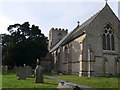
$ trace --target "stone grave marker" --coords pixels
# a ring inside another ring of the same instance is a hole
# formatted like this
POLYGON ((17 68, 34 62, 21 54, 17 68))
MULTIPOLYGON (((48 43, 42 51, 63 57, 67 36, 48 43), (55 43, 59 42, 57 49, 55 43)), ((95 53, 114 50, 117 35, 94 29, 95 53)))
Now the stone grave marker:
POLYGON ((57 88, 60 90, 80 90, 80 87, 79 87, 68 82, 63 82, 59 83, 57 88))
POLYGON ((23 66, 25 67, 19 66, 20 67, 15 66, 14 69, 15 72, 19 78, 19 80, 23 80, 27 78, 32 77, 32 68, 29 66, 23 66))
POLYGON ((14 66, 13 70, 16 74, 18 67, 17 66, 14 66))
POLYGON ((21 72, 22 66, 18 66, 20 67, 16 67, 16 76, 19 76, 21 72))
POLYGON ((35 83, 43 83, 44 82, 43 77, 43 68, 39 65, 38 65, 35 70, 35 83))
POLYGON ((2 66, 2 74, 7 74, 8 70, 8 66, 2 66))
POLYGON ((25 80, 26 78, 26 67, 20 67, 19 70, 18 75, 19 79, 17 80, 25 80))
POLYGON ((29 77, 27 78, 32 77, 32 68, 29 66, 27 66, 25 67, 26 71, 26 77, 29 77))

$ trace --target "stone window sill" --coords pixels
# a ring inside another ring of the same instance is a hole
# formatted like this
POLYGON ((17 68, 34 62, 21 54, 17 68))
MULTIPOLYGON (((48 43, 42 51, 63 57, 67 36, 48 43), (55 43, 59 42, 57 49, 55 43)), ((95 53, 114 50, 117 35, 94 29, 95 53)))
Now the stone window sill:
POLYGON ((106 54, 117 54, 116 51, 108 50, 103 50, 103 53, 106 54))
POLYGON ((77 61, 64 61, 63 64, 72 63, 77 63, 81 61, 79 60, 75 60, 77 61))

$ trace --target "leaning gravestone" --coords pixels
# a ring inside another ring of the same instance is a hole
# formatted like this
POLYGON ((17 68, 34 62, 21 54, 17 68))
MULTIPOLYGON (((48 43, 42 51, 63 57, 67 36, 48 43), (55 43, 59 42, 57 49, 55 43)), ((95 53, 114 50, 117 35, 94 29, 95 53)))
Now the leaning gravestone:
POLYGON ((43 83, 44 82, 43 77, 43 69, 39 64, 35 69, 35 83, 43 83))

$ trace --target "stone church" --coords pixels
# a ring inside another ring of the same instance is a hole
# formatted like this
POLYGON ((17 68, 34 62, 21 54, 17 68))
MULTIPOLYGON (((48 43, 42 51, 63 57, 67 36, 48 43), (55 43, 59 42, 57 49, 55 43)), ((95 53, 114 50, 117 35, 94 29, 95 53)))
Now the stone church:
POLYGON ((85 22, 82 24, 77 26, 74 30, 69 33, 67 29, 63 29, 53 28, 49 31, 49 52, 50 52, 52 56, 53 66, 53 70, 56 72, 68 73, 75 74, 81 76, 105 76, 109 74, 112 75, 118 75, 116 74, 120 73, 120 22, 118 18, 115 14, 110 7, 107 2, 106 3, 102 10, 101 10, 94 15, 85 22))

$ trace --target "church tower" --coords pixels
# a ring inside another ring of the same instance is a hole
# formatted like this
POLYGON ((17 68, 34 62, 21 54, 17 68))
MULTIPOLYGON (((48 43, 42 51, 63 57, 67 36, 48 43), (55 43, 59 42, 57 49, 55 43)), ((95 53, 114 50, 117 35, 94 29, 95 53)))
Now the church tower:
POLYGON ((53 48, 53 46, 55 46, 66 34, 67 36, 68 30, 68 29, 54 28, 52 28, 49 32, 49 44, 48 48, 49 50, 53 48))

